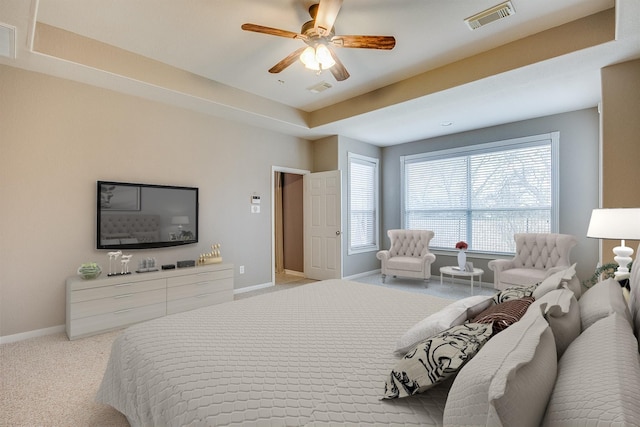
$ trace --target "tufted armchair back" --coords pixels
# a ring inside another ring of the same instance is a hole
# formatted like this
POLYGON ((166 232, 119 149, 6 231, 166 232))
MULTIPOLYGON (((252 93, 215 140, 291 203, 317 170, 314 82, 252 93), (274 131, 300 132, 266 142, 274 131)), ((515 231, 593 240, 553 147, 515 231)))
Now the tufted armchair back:
POLYGON ((434 232, 429 230, 415 230, 395 229, 386 231, 390 241, 390 249, 380 251, 375 255, 381 262, 382 281, 384 282, 387 275, 398 276, 428 280, 431 275, 431 265, 436 259, 435 255, 429 251, 429 245, 430 241, 434 236, 434 232))
POLYGON ((434 232, 427 230, 414 230, 396 229, 394 230, 388 230, 387 234, 390 240, 391 244, 389 251, 391 257, 398 256, 417 257, 421 257, 429 253, 429 245, 430 241, 434 236, 434 232))
POLYGON ((571 265, 569 256, 571 250, 577 243, 577 239, 571 235, 546 233, 516 233, 514 237, 516 244, 516 253, 513 259, 513 268, 532 268, 546 270, 554 267, 571 265))
MULTIPOLYGON (((514 285, 529 285, 538 283, 557 271, 563 270, 571 265, 570 252, 577 243, 577 238, 572 235, 548 233, 518 233, 514 235, 516 246, 515 256, 511 259, 498 259, 489 261, 488 266, 494 273, 494 285, 496 289, 502 290, 514 285)), ((576 277, 569 285, 578 298, 581 290, 579 281, 576 277)))

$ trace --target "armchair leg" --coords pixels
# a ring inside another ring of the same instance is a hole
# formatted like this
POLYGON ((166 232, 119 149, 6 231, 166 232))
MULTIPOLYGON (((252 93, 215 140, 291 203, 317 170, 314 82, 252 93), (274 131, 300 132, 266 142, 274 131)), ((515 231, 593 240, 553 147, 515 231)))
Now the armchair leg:
POLYGON ((382 277, 382 283, 385 283, 386 275, 387 274, 383 274, 381 275, 382 277))

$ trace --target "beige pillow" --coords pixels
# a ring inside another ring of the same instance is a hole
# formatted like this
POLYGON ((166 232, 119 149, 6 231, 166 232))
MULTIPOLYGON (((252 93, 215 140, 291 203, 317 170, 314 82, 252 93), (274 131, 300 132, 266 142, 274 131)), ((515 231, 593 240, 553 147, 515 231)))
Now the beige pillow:
POLYGON ((567 289, 558 289, 549 292, 531 304, 525 316, 536 315, 536 312, 541 312, 551 327, 554 337, 558 358, 560 358, 566 349, 571 343, 581 332, 581 322, 578 302, 573 292, 567 289))
POLYGON ((608 316, 614 312, 619 314, 625 318, 632 326, 633 324, 629 308, 624 298, 621 286, 615 279, 609 278, 596 284, 587 290, 582 296, 579 301, 581 321, 583 331, 597 321, 608 316))
POLYGON ((596 322, 585 331, 570 345, 559 362, 557 379, 549 401, 544 420, 543 426, 563 427, 568 425, 583 426, 637 426, 640 419, 640 405, 638 405, 638 390, 640 382, 640 358, 636 341, 627 319, 615 313, 596 322))
POLYGON ((549 326, 541 314, 525 317, 491 339, 473 359, 464 366, 455 379, 446 402, 443 421, 443 425, 504 426, 539 426, 556 377, 557 359, 554 338, 549 326))
POLYGON ((570 281, 575 275, 575 268, 576 264, 574 264, 570 267, 559 271, 552 274, 546 278, 537 286, 532 295, 536 300, 540 299, 542 296, 551 291, 559 288, 563 286, 563 281, 570 281))
POLYGON ((395 354, 403 356, 420 342, 441 332, 448 329, 453 326, 460 325, 466 321, 477 312, 481 312, 493 303, 492 296, 473 296, 456 301, 439 311, 425 318, 410 328, 396 343, 395 354))

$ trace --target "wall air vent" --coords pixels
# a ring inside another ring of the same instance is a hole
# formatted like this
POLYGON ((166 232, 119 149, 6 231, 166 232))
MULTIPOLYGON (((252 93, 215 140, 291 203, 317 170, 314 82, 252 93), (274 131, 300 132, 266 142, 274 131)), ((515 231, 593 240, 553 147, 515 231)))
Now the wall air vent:
POLYGON ((515 10, 510 0, 485 10, 475 15, 465 19, 466 24, 473 30, 498 20, 515 14, 515 10))
POLYGON ((332 85, 327 82, 324 81, 317 84, 307 88, 307 90, 311 92, 312 93, 319 93, 332 87, 332 85))
POLYGON ((16 28, 12 26, 6 24, 0 23, 0 56, 4 56, 13 59, 15 58, 15 50, 16 38, 15 36, 16 28))

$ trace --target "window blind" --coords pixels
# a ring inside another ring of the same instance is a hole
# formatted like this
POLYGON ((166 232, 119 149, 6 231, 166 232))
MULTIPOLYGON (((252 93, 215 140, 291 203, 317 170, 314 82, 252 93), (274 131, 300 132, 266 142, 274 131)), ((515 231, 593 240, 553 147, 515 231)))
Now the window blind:
POLYGON ((433 230, 435 235, 431 243, 432 248, 453 249, 456 242, 462 240, 467 242, 471 251, 494 253, 511 253, 515 252, 514 233, 523 232, 552 232, 557 230, 556 210, 557 184, 555 177, 554 141, 558 138, 557 133, 480 145, 465 149, 458 149, 407 156, 402 159, 403 181, 403 227, 409 229, 424 229, 433 230))
POLYGON ((363 252, 378 249, 378 237, 379 233, 378 218, 378 159, 375 159, 349 153, 349 253, 363 252))

